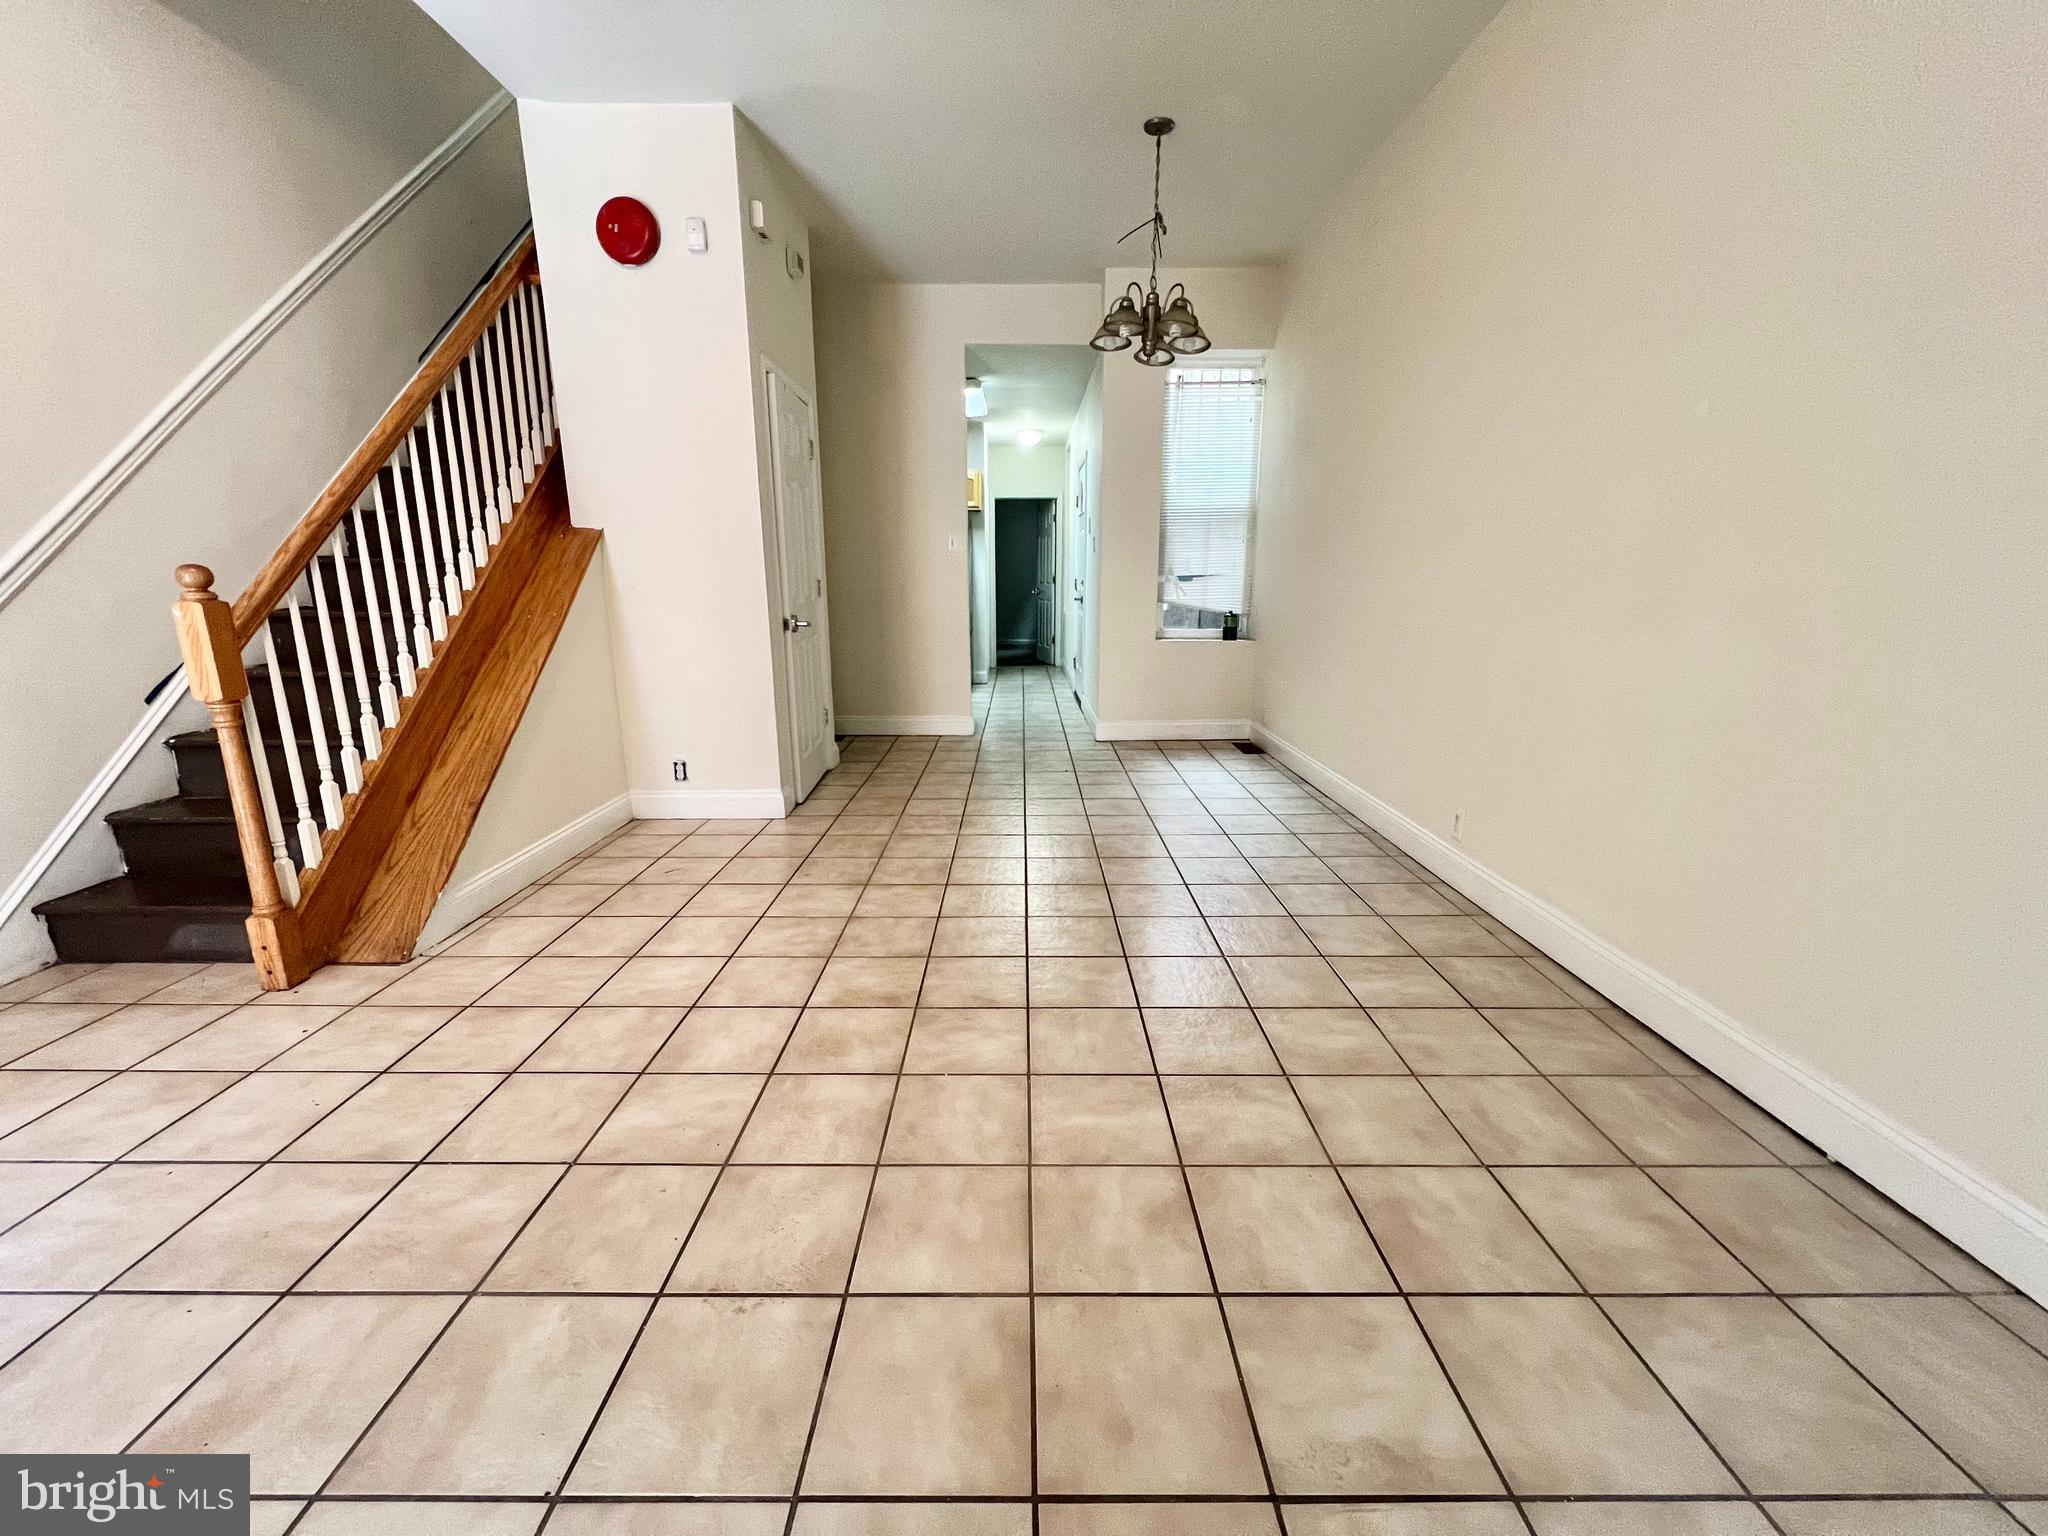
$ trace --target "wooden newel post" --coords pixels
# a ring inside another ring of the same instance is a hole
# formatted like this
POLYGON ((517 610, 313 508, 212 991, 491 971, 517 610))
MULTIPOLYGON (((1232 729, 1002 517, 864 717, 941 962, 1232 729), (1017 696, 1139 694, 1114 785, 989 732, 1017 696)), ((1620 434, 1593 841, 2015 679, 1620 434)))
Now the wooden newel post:
POLYGON ((252 897, 248 930, 256 965, 267 989, 282 990, 302 978, 291 974, 296 946, 296 917, 279 884, 243 718, 243 703, 250 691, 230 607, 212 591, 213 572, 201 565, 181 565, 175 573, 181 592, 172 612, 191 693, 207 708, 220 746, 241 853, 252 897))

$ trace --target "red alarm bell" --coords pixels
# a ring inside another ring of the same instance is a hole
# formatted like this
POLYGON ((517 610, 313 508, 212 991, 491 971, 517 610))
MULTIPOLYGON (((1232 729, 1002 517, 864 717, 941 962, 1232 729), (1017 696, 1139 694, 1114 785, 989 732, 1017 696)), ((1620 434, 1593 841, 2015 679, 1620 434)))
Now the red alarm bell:
POLYGON ((630 196, 615 196, 604 202, 596 215, 596 233, 601 248, 613 259, 623 265, 636 266, 645 264, 656 254, 660 243, 659 225, 653 213, 642 201, 630 196))

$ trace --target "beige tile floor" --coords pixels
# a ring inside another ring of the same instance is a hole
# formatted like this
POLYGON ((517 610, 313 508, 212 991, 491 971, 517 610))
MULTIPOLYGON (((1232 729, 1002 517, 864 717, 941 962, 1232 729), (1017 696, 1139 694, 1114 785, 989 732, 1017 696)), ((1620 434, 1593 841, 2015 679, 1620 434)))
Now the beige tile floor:
POLYGON ((977 739, 855 739, 815 797, 783 823, 636 823, 408 969, 328 969, 291 995, 259 996, 244 967, 59 967, 0 993, 0 1450, 244 1450, 253 1456, 257 1532, 1024 1536, 1360 1536, 1966 1536, 2048 1530, 2048 1317, 1277 767, 1225 744, 1095 745, 1046 671, 1001 674, 977 739))

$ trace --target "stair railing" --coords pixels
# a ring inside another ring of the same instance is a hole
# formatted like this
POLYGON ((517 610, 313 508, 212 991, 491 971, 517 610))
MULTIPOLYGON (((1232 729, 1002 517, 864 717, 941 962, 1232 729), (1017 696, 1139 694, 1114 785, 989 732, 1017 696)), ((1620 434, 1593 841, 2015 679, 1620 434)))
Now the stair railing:
POLYGON ((249 930, 255 961, 268 987, 290 986, 307 969, 297 951, 296 914, 353 805, 490 562, 491 555, 548 463, 557 437, 540 281, 529 236, 465 310, 333 481, 232 605, 213 593, 214 574, 202 565, 179 566, 173 615, 191 693, 208 711, 219 742, 252 905, 249 930))

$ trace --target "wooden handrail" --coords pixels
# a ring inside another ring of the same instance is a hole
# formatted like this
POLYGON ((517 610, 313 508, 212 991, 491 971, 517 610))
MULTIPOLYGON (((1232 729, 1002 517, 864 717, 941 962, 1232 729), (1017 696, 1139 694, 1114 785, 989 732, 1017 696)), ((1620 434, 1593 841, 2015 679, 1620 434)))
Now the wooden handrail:
POLYGON ((454 325, 332 481, 232 605, 234 634, 239 645, 245 645, 262 629, 270 615, 415 424, 515 288, 537 278, 533 240, 530 234, 454 325))

